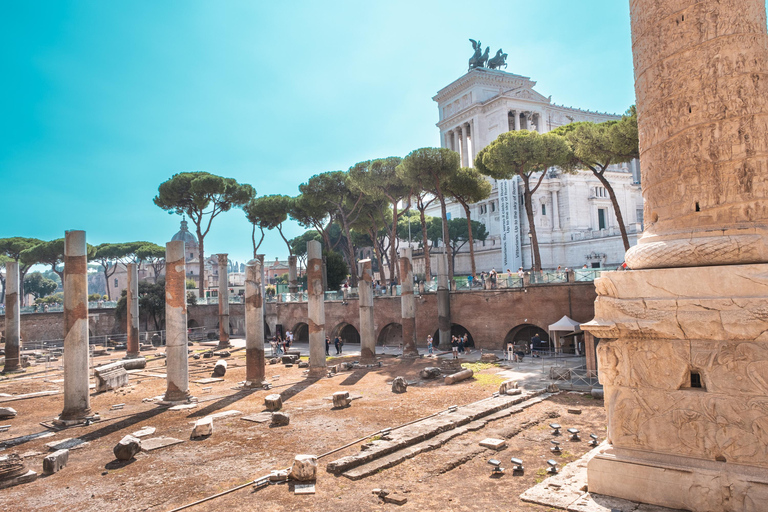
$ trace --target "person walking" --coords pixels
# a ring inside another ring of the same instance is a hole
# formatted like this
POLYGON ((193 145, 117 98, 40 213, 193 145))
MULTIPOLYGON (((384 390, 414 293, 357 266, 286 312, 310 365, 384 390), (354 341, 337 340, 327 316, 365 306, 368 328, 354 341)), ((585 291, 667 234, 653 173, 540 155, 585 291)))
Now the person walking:
POLYGON ((337 335, 334 339, 334 344, 336 351, 336 355, 338 355, 341 353, 340 350, 340 341, 338 336, 337 335))
POLYGON ((328 356, 329 356, 330 339, 327 335, 325 338, 325 355, 328 356))
POLYGON ((433 353, 433 337, 430 335, 428 335, 427 338, 427 344, 428 352, 431 356, 433 353))
POLYGON ((464 340, 464 336, 463 335, 459 337, 458 342, 458 352, 461 354, 465 353, 464 352, 464 348, 465 344, 464 340))
POLYGON ((451 343, 452 353, 453 359, 457 359, 459 358, 458 353, 458 342, 456 336, 452 336, 451 343))

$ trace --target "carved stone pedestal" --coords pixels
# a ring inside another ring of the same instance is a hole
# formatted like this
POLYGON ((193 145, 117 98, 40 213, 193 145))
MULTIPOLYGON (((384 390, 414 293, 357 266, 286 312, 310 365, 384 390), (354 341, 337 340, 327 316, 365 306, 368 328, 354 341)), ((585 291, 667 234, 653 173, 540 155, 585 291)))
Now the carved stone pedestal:
POLYGON ((589 491, 668 507, 702 511, 756 511, 768 501, 768 264, 742 265, 677 268, 604 273, 596 282, 598 296, 595 306, 595 320, 582 326, 598 338, 599 380, 604 385, 608 420, 608 438, 613 446, 588 464, 589 491))

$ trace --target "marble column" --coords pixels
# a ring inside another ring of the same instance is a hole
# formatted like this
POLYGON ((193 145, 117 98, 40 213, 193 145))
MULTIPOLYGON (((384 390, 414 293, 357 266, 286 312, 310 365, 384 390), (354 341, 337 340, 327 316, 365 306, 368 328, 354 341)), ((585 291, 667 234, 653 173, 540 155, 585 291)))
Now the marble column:
POLYGON ((437 256, 438 267, 437 300, 438 319, 439 341, 441 347, 445 348, 450 346, 451 334, 450 296, 448 269, 448 262, 446 254, 441 254, 437 256))
POLYGON ((126 314, 127 344, 126 358, 136 358, 140 357, 139 336, 139 305, 138 282, 138 265, 130 262, 127 266, 127 293, 126 297, 127 307, 126 314))
POLYGON ((261 388, 265 379, 264 318, 262 287, 262 263, 258 258, 250 261, 246 264, 245 289, 246 372, 245 388, 261 388))
POLYGON ((460 153, 460 164, 462 167, 466 167, 467 149, 466 130, 463 125, 458 128, 459 139, 460 153))
POLYGON ((228 254, 218 254, 218 305, 219 327, 219 339, 218 348, 226 348, 230 346, 229 311, 228 264, 228 254))
POLYGON ((418 351, 416 345, 416 331, 415 308, 413 281, 412 252, 412 248, 400 248, 400 255, 401 297, 401 308, 403 344, 403 357, 414 357, 418 356, 418 351))
POLYGON ((517 131, 521 129, 520 118, 520 112, 516 110, 515 113, 514 121, 515 131, 517 131))
POLYGON ((597 347, 599 378, 604 387, 610 445, 588 462, 589 491, 676 509, 738 512, 764 509, 768 498, 768 460, 765 456, 767 413, 763 403, 768 392, 768 317, 765 313, 768 296, 768 41, 764 0, 682 0, 674 2, 634 0, 630 1, 645 225, 643 237, 625 256, 631 272, 606 272, 596 282, 595 319, 582 327, 601 340, 597 347))
POLYGON ((322 269, 323 269, 322 246, 319 241, 308 241, 307 246, 308 314, 310 357, 310 373, 314 375, 323 375, 326 370, 325 347, 325 320, 324 295, 322 269))
POLYGON ((289 278, 288 289, 289 293, 294 294, 298 292, 297 264, 297 256, 292 255, 288 257, 289 271, 289 278))
POLYGON ((85 231, 67 231, 65 235, 64 254, 64 276, 63 280, 64 296, 64 345, 63 358, 64 380, 64 408, 58 419, 58 423, 83 423, 91 414, 89 384, 89 350, 87 272, 87 249, 85 231))
POLYGON ((552 205, 551 207, 552 211, 551 213, 553 221, 552 225, 554 230, 560 230, 559 208, 558 197, 558 190, 551 190, 551 199, 552 205))
POLYGON ((8 261, 6 264, 6 285, 5 300, 6 304, 5 323, 5 358, 4 373, 17 371, 21 370, 20 357, 20 309, 19 296, 20 284, 19 263, 16 261, 8 261))
POLYGON ((471 122, 467 124, 468 136, 468 158, 467 167, 473 167, 473 163, 475 152, 475 123, 473 119, 471 122))
POLYGON ((167 387, 164 397, 164 402, 173 402, 186 401, 190 399, 189 388, 188 361, 187 318, 186 289, 185 252, 184 241, 171 241, 166 244, 166 280, 165 289, 166 311, 166 365, 167 387))
POLYGON ((376 343, 374 319, 374 306, 373 289, 372 264, 370 258, 358 261, 359 271, 358 291, 359 299, 360 335, 361 339, 361 362, 365 364, 369 364, 375 361, 375 353, 376 343))

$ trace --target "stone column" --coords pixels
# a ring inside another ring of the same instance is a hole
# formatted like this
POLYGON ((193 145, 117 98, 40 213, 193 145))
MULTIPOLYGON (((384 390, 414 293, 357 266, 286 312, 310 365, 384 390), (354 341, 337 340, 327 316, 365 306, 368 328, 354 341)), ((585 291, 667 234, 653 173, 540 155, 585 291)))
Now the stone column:
POLYGON ((451 334, 450 301, 448 267, 447 255, 441 254, 437 257, 438 267, 437 307, 438 313, 438 319, 439 339, 440 345, 444 348, 450 346, 451 334))
POLYGON ((230 346, 229 339, 230 339, 229 324, 229 299, 228 276, 228 254, 218 254, 218 303, 219 325, 219 342, 217 348, 221 349, 230 346))
POLYGON ((467 163, 466 167, 473 167, 473 161, 475 150, 475 132, 474 125, 475 127, 474 120, 466 124, 467 138, 467 163))
POLYGON ((138 265, 130 262, 127 266, 127 309, 126 313, 127 317, 126 321, 127 335, 127 347, 126 358, 136 358, 140 357, 139 336, 139 306, 138 283, 138 265))
POLYGON ((310 373, 317 375, 324 374, 326 370, 325 347, 325 323, 322 246, 319 241, 308 241, 307 246, 307 272, 308 294, 308 312, 310 359, 310 373))
POLYGON ((376 343, 374 321, 373 287, 372 266, 370 258, 358 262, 359 268, 358 295, 360 323, 361 351, 361 362, 365 364, 369 364, 375 361, 375 351, 376 343))
POLYGON ((91 415, 89 385, 89 346, 87 282, 87 251, 85 231, 67 231, 65 235, 64 256, 64 349, 63 353, 64 385, 64 408, 58 419, 59 423, 67 424, 84 422, 87 417, 91 415))
POLYGON ((768 499, 768 463, 764 433, 768 415, 762 403, 768 393, 768 317, 764 314, 768 296, 768 85, 768 43, 764 0, 684 0, 673 2, 634 0, 630 2, 644 208, 645 231, 638 245, 627 251, 626 260, 633 272, 606 272, 596 282, 595 319, 583 327, 600 340, 597 350, 600 383, 604 384, 610 446, 588 462, 589 491, 676 509, 737 512, 763 509, 768 499))
POLYGON ((460 164, 463 168, 465 165, 467 147, 466 142, 466 131, 462 124, 458 129, 459 145, 460 149, 459 154, 460 152, 460 164))
POLYGON ((520 130, 521 129, 520 120, 520 112, 516 110, 515 112, 514 125, 516 131, 520 130))
POLYGON ((185 252, 183 241, 171 241, 166 244, 166 283, 165 287, 166 309, 166 362, 167 388, 164 398, 164 402, 172 402, 187 401, 191 398, 189 393, 187 323, 185 252))
POLYGON ((403 357, 413 357, 418 356, 418 351, 416 345, 416 333, 415 306, 413 285, 412 248, 400 248, 401 300, 402 331, 403 339, 403 357))
POLYGON ((265 376, 264 325, 264 316, 262 286, 262 262, 257 258, 246 263, 245 302, 246 359, 246 381, 244 387, 251 388, 262 387, 265 376))
POLYGON ((553 230, 560 230, 559 208, 558 197, 558 190, 552 190, 551 193, 552 208, 553 230))
POLYGON ((297 256, 293 255, 288 257, 289 271, 289 279, 288 292, 294 294, 298 292, 297 266, 297 256))
POLYGON ((6 264, 6 289, 5 300, 6 304, 5 323, 5 360, 4 373, 13 372, 21 370, 20 359, 20 311, 19 294, 20 284, 19 263, 16 261, 8 261, 6 264))

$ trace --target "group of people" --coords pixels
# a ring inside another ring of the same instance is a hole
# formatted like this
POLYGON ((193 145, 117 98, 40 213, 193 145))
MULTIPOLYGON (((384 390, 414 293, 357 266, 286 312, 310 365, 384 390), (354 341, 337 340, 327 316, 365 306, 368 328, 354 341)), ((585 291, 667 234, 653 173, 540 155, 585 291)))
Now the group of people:
POLYGON ((468 355, 470 351, 468 343, 468 337, 466 333, 458 337, 453 334, 451 341, 451 347, 452 351, 453 359, 458 359, 460 353, 465 353, 465 349, 468 355))
MULTIPOLYGON (((341 355, 343 351, 343 346, 344 342, 339 336, 335 336, 333 343, 336 351, 336 355, 341 355)), ((325 342, 325 355, 328 356, 330 355, 329 351, 331 342, 329 337, 326 335, 325 342)))
POLYGON ((278 334, 270 339, 270 344, 272 352, 272 356, 275 357, 284 353, 289 349, 294 340, 293 332, 287 331, 284 338, 279 334, 278 334))

